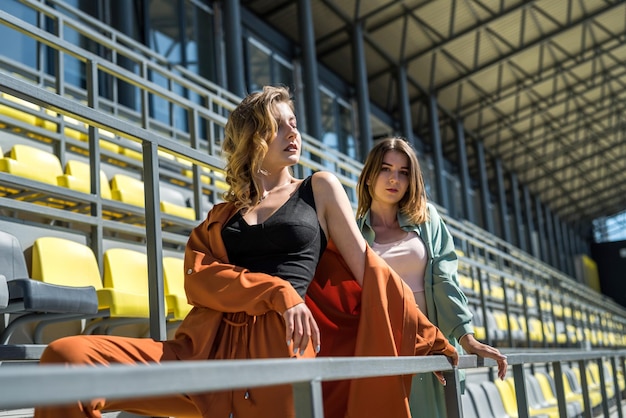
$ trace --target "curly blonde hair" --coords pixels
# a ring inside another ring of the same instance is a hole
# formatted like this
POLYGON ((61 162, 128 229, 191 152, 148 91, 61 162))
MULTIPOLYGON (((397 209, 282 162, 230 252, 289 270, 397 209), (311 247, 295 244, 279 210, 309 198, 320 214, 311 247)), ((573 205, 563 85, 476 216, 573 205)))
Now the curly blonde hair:
POLYGON ((233 202, 240 209, 247 209, 256 205, 260 200, 261 188, 254 180, 254 174, 261 172, 261 166, 268 149, 268 144, 276 134, 278 127, 275 114, 276 105, 280 103, 287 103, 293 111, 294 107, 289 91, 286 87, 264 86, 262 91, 249 94, 231 113, 225 126, 225 136, 222 147, 222 151, 226 158, 225 179, 230 189, 223 194, 224 201, 233 202))
POLYGON ((381 170, 385 154, 392 149, 407 156, 409 163, 409 185, 407 191, 398 204, 399 211, 407 217, 411 224, 418 225, 428 220, 427 196, 423 177, 417 156, 413 148, 403 137, 390 137, 381 140, 371 149, 367 157, 357 183, 358 204, 357 209, 357 219, 365 216, 372 203, 372 189, 381 170))

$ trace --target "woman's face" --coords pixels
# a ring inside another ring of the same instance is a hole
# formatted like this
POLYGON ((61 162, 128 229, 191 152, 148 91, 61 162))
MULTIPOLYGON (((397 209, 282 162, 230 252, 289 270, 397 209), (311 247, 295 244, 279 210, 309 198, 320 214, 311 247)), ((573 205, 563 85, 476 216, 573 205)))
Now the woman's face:
POLYGON ((390 150, 385 153, 379 173, 376 178, 374 183, 372 199, 381 203, 391 204, 396 205, 404 197, 409 185, 409 179, 410 169, 408 157, 402 153, 394 150, 390 150))
POLYGON ((275 171, 279 168, 292 166, 298 163, 301 153, 301 137, 297 127, 296 117, 288 104, 283 102, 275 104, 274 117, 276 118, 277 128, 276 135, 268 142, 268 150, 262 165, 264 169, 271 172, 275 171))

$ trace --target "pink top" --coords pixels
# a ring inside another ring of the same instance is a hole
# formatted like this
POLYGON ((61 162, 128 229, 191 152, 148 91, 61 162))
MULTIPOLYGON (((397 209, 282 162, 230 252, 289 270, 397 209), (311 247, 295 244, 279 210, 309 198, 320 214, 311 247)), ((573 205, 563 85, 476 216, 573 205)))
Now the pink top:
POLYGON ((427 257, 426 248, 420 237, 414 232, 407 232, 405 237, 397 241, 381 244, 374 241, 371 248, 388 263, 391 268, 404 280, 414 293, 416 301, 421 310, 427 315, 424 291, 424 280, 427 257))

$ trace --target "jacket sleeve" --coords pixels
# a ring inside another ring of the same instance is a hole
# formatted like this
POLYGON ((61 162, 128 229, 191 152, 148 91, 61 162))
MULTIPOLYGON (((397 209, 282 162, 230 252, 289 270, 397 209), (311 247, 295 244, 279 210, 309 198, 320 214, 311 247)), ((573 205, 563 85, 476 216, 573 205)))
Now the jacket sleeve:
POLYGON ((433 255, 432 263, 433 279, 433 294, 436 310, 436 321, 437 325, 445 335, 458 339, 468 333, 473 333, 473 328, 471 323, 472 315, 468 307, 468 301, 460 286, 457 274, 458 266, 458 257, 456 253, 453 238, 447 227, 434 206, 430 206, 430 220, 433 255))
POLYGON ((434 325, 418 307, 417 309, 417 328, 415 350, 415 355, 426 355, 441 354, 449 356, 455 352, 455 349, 439 328, 434 325))
POLYGON ((281 314, 286 310, 304 301, 289 282, 278 277, 262 273, 251 272, 244 268, 228 264, 225 250, 221 235, 222 223, 206 220, 193 230, 188 241, 185 252, 185 289, 188 301, 193 306, 209 308, 223 312, 245 312, 250 315, 261 315, 271 311, 275 311, 281 314))

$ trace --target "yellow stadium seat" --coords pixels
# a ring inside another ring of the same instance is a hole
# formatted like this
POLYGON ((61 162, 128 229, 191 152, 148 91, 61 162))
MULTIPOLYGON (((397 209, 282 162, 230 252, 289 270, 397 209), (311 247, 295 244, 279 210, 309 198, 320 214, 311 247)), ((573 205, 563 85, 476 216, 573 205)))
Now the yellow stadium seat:
MULTIPOLYGON (((552 377, 544 372, 535 372, 533 375, 538 383, 542 393, 548 405, 557 405, 558 403, 553 387, 552 377)), ((566 402, 568 412, 567 417, 580 416, 583 411, 583 405, 576 400, 566 398, 566 402)))
POLYGON ((36 112, 40 112, 40 107, 34 104, 6 93, 0 93, 0 96, 10 102, 10 105, 0 104, 0 114, 27 124, 35 126, 39 125, 39 120, 37 116, 29 111, 36 112), (24 108, 29 110, 22 110, 19 108, 24 108), (17 106, 13 106, 14 103, 17 106))
POLYGON ((57 177, 63 175, 63 168, 57 156, 47 151, 34 147, 22 144, 16 144, 11 148, 10 155, 0 159, 0 171, 37 181, 49 184, 57 185, 57 177))
MULTIPOLYGON (((90 169, 89 164, 75 160, 70 160, 66 163, 65 172, 63 175, 57 177, 57 181, 59 186, 65 187, 85 193, 91 193, 90 178, 90 169)), ((102 170, 100 173, 100 189, 102 198, 111 200, 112 196, 108 178, 102 170)))
MULTIPOLYGON (((140 207, 145 207, 145 194, 143 181, 123 174, 115 174, 111 180, 111 192, 113 200, 119 201, 140 207)), ((160 208, 162 212, 187 219, 196 220, 195 210, 184 205, 184 198, 178 191, 169 189, 161 189, 162 194, 170 199, 168 200, 161 200, 160 204, 160 208), (176 199, 176 203, 171 201, 176 199)))
POLYGON ((112 249, 105 252, 105 281, 102 281, 97 261, 91 249, 84 245, 73 241, 55 237, 44 237, 36 240, 33 249, 33 277, 52 284, 73 283, 95 286, 98 299, 98 314, 93 316, 94 320, 86 326, 83 332, 90 333, 103 325, 112 328, 118 323, 138 322, 138 318, 143 321, 148 318, 148 295, 147 262, 145 254, 125 249, 112 249))
MULTIPOLYGON (((16 144, 11 149, 7 157, 0 158, 0 172, 5 172, 9 174, 42 183, 57 186, 57 178, 63 175, 63 171, 61 163, 58 157, 52 153, 42 149, 22 144, 16 144)), ((79 203, 74 201, 67 200, 46 192, 23 188, 16 185, 5 185, 0 189, 0 193, 6 196, 11 196, 15 199, 63 209, 76 207, 79 203)))
MULTIPOLYGON (((508 392, 506 395, 509 400, 512 399, 512 405, 504 404, 507 409, 507 414, 511 417, 518 417, 517 406, 517 399, 513 377, 508 377, 503 381, 497 379, 496 384, 501 394, 508 392)), ((539 407, 535 407, 529 406, 529 416, 546 416, 549 418, 559 418, 560 416, 557 406, 539 407)))
POLYGON ((148 279, 147 256, 143 253, 133 250, 121 248, 112 248, 104 252, 104 287, 107 292, 103 292, 101 300, 102 304, 110 307, 112 317, 126 316, 131 317, 142 317, 147 318, 149 314, 148 289, 148 279))
POLYGON ((163 257, 164 277, 164 288, 168 315, 168 319, 179 321, 183 319, 193 307, 187 301, 187 297, 184 288, 184 267, 182 258, 174 257, 163 257))
POLYGON ((118 173, 113 176, 110 182, 112 199, 139 207, 145 207, 145 202, 144 186, 143 181, 136 178, 131 177, 127 175, 118 173))

